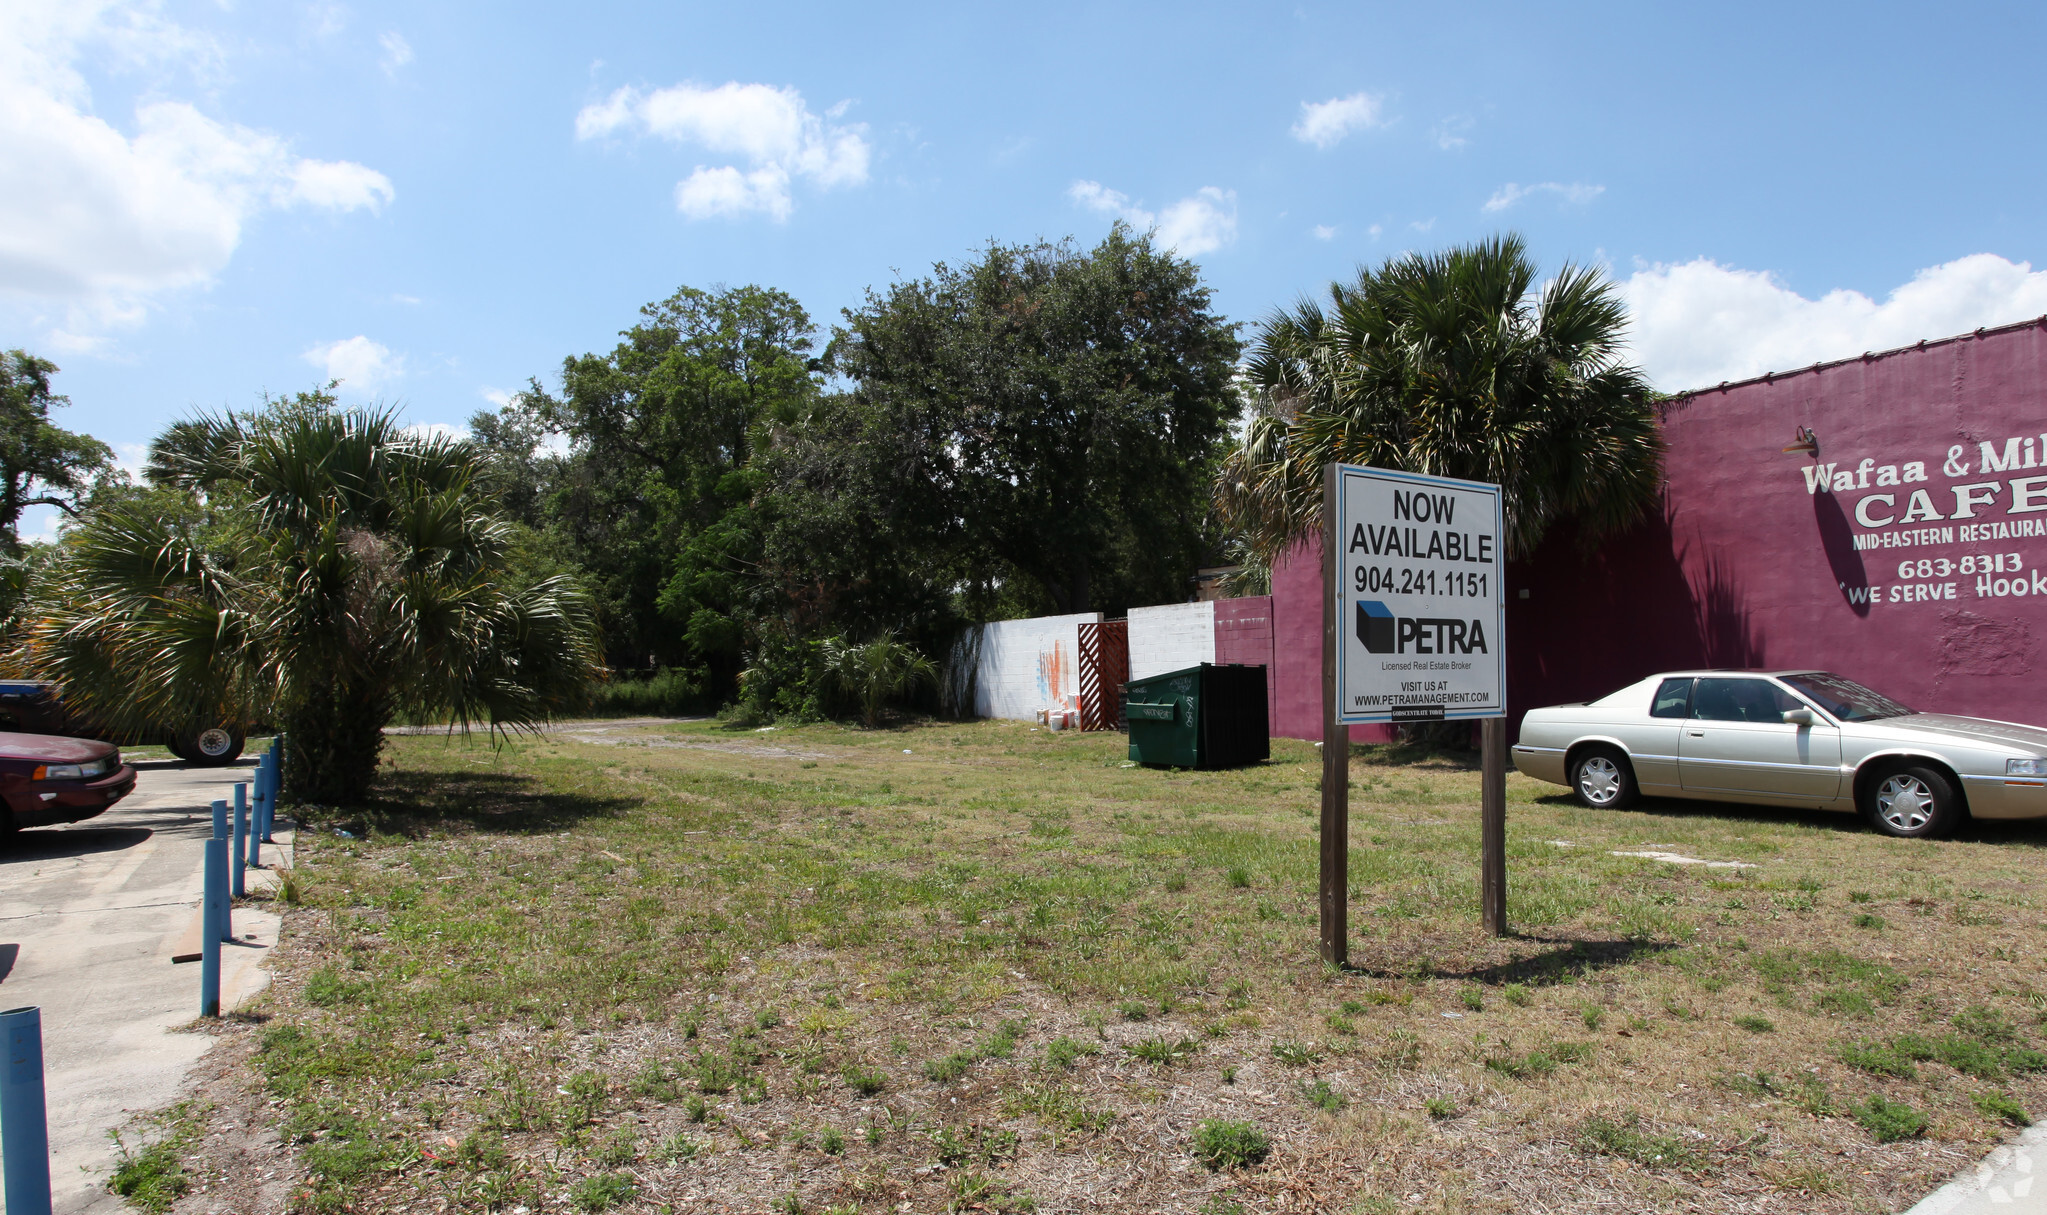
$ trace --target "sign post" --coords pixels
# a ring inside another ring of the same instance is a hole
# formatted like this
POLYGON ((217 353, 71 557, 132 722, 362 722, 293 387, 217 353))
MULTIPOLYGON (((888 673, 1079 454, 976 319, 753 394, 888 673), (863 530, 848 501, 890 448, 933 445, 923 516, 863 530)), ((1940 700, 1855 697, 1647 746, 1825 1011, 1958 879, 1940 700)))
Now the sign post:
POLYGON ((1469 720, 1482 721, 1482 905, 1485 930, 1494 936, 1506 933, 1504 856, 1505 702, 1503 514, 1498 485, 1332 463, 1325 468, 1324 500, 1325 598, 1324 677, 1325 723, 1321 866, 1322 957, 1340 966, 1347 958, 1348 734, 1349 725, 1469 720))

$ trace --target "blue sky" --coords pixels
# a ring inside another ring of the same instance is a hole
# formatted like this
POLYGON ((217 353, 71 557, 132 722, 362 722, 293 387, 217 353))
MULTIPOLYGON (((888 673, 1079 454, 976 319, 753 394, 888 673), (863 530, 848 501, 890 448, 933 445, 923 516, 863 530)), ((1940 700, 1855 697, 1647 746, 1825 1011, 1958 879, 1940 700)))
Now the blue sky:
POLYGON ((2047 157, 2042 157, 2042 6, 1712 5, 897 6, 397 4, 8 0, 0 30, 0 347, 23 346, 61 364, 62 421, 134 453, 170 418, 344 376, 344 396, 401 402, 414 422, 455 424, 574 353, 608 348, 639 306, 682 285, 760 283, 792 291, 826 325, 867 289, 998 239, 1099 238, 1117 214, 1151 225, 1201 263, 1225 315, 1248 321, 1371 260, 1516 229, 1549 267, 1568 259, 1608 264, 1635 306, 1638 355, 1662 387, 1678 388, 2047 313, 2047 157))

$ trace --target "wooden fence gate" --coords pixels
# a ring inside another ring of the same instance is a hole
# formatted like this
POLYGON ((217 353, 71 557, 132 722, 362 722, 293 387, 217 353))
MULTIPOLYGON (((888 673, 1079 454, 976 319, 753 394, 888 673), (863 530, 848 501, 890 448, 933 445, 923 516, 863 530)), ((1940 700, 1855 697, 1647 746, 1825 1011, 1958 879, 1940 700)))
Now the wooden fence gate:
POLYGON ((1079 624, 1079 672, 1081 729, 1085 731, 1119 730, 1124 728, 1124 686, 1129 677, 1128 620, 1079 624))

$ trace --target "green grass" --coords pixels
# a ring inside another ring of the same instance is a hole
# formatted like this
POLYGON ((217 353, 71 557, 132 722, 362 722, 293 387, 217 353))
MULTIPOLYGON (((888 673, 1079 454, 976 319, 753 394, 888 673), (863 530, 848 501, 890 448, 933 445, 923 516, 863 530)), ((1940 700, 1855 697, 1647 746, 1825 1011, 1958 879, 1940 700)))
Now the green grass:
POLYGON ((1642 1129, 1640 1115, 1629 1113, 1616 1118, 1597 1116, 1586 1119, 1581 1128, 1579 1142, 1583 1149, 1594 1153, 1619 1157, 1653 1168, 1686 1169, 1697 1167, 1701 1162, 1700 1152, 1677 1135, 1656 1133, 1642 1129))
POLYGON ((1905 1103, 1891 1101, 1880 1095, 1872 1095, 1866 1101, 1851 1107, 1850 1112, 1854 1119, 1878 1141, 1887 1143, 1915 1137, 1923 1133, 1929 1123, 1926 1116, 1905 1103))
POLYGON ((107 1188, 139 1210, 155 1215, 170 1211, 177 1200, 191 1188, 192 1180, 183 1167, 182 1158, 196 1136, 197 1126, 190 1105, 178 1105, 155 1119, 161 1135, 137 1151, 132 1151, 119 1135, 114 1136, 118 1157, 107 1188))
POLYGON ((1978 1111, 1988 1117, 2006 1122, 2015 1127, 2025 1127, 2033 1124, 2029 1114, 2012 1094, 2001 1092, 1985 1092, 1976 1094, 1971 1098, 1978 1111))
MULTIPOLYGON (((375 803, 318 819, 301 837, 293 938, 260 1022, 223 1028, 253 1039, 252 1077, 305 1185, 304 1211, 551 1207, 582 1183, 632 1172, 652 1194, 727 1191, 752 1210, 794 1193, 806 1209, 946 1206, 954 1177, 1007 1164, 1070 1178, 1190 1151, 1188 1126, 1256 1111, 1268 1140, 1290 1152, 1420 1153, 1446 1176, 1470 1166, 1455 1154, 1575 1141, 1628 1162, 1607 1201, 1648 1210, 1666 1202, 1649 1180, 1700 1142, 1737 1144, 1768 1122, 1770 1152, 1713 1154, 1713 1169, 1762 1192, 1779 1153, 1847 1194, 1917 1185, 1906 1163, 1840 1154, 1868 1138, 1833 1093, 1864 1093, 1878 1075, 1888 1100, 1985 1134, 1984 1088, 2024 1109, 2047 1099, 2039 1012, 2008 980, 2016 961, 2047 947, 2025 828, 1999 825, 1932 847, 1906 847, 1829 816, 1684 804, 1594 814, 1519 776, 1509 778, 1509 939, 1478 933, 1476 775, 1465 760, 1417 753, 1418 767, 1354 761, 1349 969, 1326 968, 1316 955, 1316 754, 1305 744, 1276 739, 1273 763, 1230 773, 1124 769, 1120 739, 989 723, 863 731, 813 725, 764 735, 711 722, 620 734, 605 746, 560 735, 490 746, 395 738, 375 803), (973 1129, 1035 1129, 1010 1158, 927 1173, 939 1125, 972 1147, 973 1129), (1841 873, 1884 874, 1866 907, 1891 919, 1880 936, 1839 915, 1841 873), (1609 855, 1651 844, 1758 866, 1738 876, 1609 855), (1502 1089, 1526 1113, 1460 1121, 1440 1147, 1429 1124, 1502 1089), (1611 1109, 1614 1093, 1668 1093, 1653 1127, 1611 1109), (834 1191, 806 1169, 903 1185, 907 1197, 834 1191), (1713 1082, 1735 1066, 1754 1083, 1713 1082), (1352 1106, 1328 1118, 1321 1094, 1352 1106)), ((1365 1202, 1334 1171, 1300 1201, 1336 1211, 1365 1202)), ((1585 1198, 1535 1153, 1531 1176, 1568 1206, 1585 1198)), ((1179 1198, 1142 1189, 1128 1201, 1165 1209, 1179 1198)))
POLYGON ((1199 1162, 1214 1171, 1252 1166, 1262 1162, 1271 1151, 1270 1137, 1254 1123, 1241 1120, 1211 1119, 1198 1124, 1193 1135, 1193 1154, 1199 1162))

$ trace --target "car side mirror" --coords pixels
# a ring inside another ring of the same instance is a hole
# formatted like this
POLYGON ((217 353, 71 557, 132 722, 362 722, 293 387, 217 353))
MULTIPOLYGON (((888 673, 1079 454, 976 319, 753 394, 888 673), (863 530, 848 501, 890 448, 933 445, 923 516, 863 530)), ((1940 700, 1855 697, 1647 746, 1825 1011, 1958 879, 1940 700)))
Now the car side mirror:
POLYGON ((1817 720, 1813 712, 1808 709, 1795 709, 1782 712, 1782 719, 1785 723, 1801 726, 1813 726, 1817 720))

